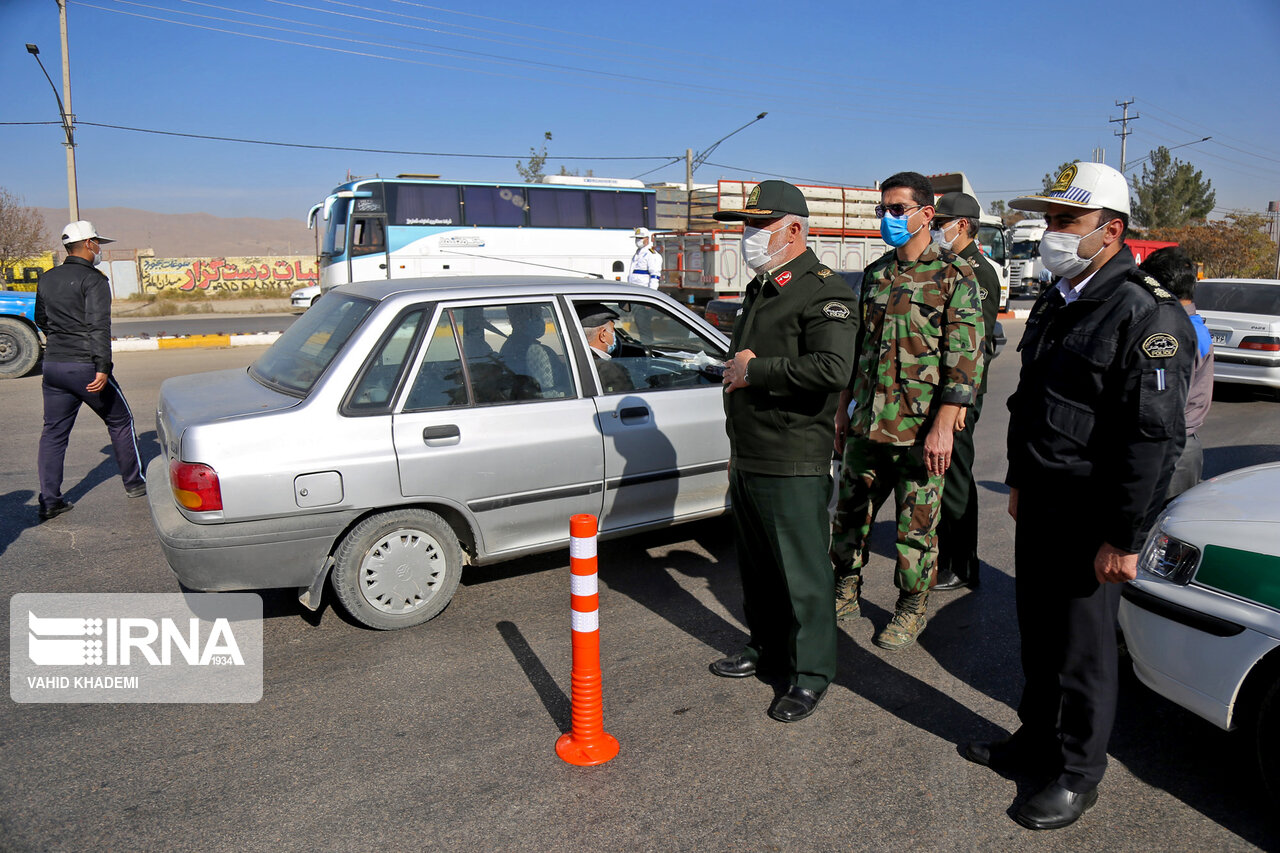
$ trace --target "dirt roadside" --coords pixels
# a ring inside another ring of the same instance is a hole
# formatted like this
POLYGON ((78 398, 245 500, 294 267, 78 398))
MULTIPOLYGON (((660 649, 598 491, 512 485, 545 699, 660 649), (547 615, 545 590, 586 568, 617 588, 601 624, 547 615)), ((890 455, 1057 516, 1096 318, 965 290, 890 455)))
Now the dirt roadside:
POLYGON ((112 300, 111 317, 123 319, 165 316, 223 314, 273 314, 290 313, 291 307, 288 297, 271 298, 218 299, 200 300, 168 300, 148 303, 141 300, 124 299, 112 300))

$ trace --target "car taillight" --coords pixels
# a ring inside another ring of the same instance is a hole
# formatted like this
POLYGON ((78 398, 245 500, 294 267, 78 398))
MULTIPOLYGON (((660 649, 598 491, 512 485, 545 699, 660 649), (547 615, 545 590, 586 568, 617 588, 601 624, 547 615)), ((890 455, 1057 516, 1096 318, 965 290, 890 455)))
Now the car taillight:
POLYGON ((218 476, 210 466, 198 463, 188 463, 175 459, 170 462, 169 471, 170 484, 175 498, 179 504, 192 511, 209 511, 223 509, 218 476))
POLYGON ((1238 349, 1244 349, 1271 352, 1280 352, 1280 338, 1269 336, 1246 336, 1239 345, 1238 349))
POLYGON ((718 328, 720 325, 720 319, 716 314, 712 313, 708 313, 704 315, 708 323, 718 328))

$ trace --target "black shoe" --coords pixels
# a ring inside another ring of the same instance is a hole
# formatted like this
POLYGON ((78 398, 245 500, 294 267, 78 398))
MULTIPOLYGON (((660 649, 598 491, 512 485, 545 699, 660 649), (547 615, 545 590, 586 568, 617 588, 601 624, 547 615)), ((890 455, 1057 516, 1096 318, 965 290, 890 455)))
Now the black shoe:
POLYGON ((1026 737, 1015 734, 1007 738, 991 741, 967 742, 961 748, 961 755, 971 762, 992 768, 998 772, 1057 772, 1060 768, 1054 766, 1057 760, 1055 753, 1047 746, 1036 747, 1028 744, 1026 737))
POLYGON ((1063 828, 1073 823, 1080 818, 1082 814, 1096 803, 1098 795, 1096 787, 1082 793, 1070 791, 1055 781, 1026 801, 1015 814, 1015 820, 1024 827, 1035 830, 1042 830, 1063 828))
POLYGON ((38 511, 39 518, 43 521, 48 520, 73 509, 74 504, 64 500, 60 500, 55 503, 47 506, 41 505, 38 511))
POLYGON ((950 568, 940 568, 937 573, 936 582, 932 589, 936 591, 949 591, 961 589, 969 586, 966 582, 955 574, 950 568))
POLYGON ((792 722, 801 720, 811 715, 819 702, 825 694, 826 688, 819 692, 797 686, 792 685, 787 692, 775 700, 768 712, 771 718, 784 722, 792 722))
POLYGON ((758 667, 757 661, 744 653, 739 653, 715 661, 708 666, 712 673, 719 676, 729 678, 742 678, 754 675, 757 671, 758 667))
POLYGON ((127 497, 132 498, 144 497, 147 493, 147 488, 145 482, 136 486, 126 488, 125 492, 127 497))

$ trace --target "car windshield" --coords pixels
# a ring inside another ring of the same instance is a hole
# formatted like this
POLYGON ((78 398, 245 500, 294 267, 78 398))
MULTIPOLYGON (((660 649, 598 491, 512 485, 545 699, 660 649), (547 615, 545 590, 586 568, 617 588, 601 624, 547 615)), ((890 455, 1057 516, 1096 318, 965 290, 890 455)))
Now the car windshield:
POLYGON ((375 306, 375 302, 334 292, 326 296, 287 329, 281 336, 250 368, 250 376, 270 388, 305 397, 338 353, 375 306))
POLYGON ((1280 315, 1280 286, 1245 282, 1215 281, 1201 281, 1195 288, 1194 301, 1198 310, 1267 315, 1280 315))

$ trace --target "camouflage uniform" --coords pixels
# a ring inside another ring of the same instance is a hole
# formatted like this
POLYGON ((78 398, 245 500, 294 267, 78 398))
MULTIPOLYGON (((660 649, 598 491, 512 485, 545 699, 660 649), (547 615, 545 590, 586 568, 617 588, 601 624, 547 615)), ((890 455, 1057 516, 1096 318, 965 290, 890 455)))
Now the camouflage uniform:
POLYGON ((979 345, 985 334, 975 274, 968 262, 933 244, 914 262, 902 262, 893 249, 866 268, 860 302, 862 321, 851 388, 854 404, 845 451, 832 539, 832 558, 837 574, 838 610, 842 618, 856 613, 861 571, 867 560, 869 534, 876 511, 893 490, 898 512, 895 583, 900 591, 899 603, 921 617, 937 556, 936 531, 943 477, 928 474, 922 449, 937 406, 949 403, 965 406, 972 404, 983 367, 979 345))

